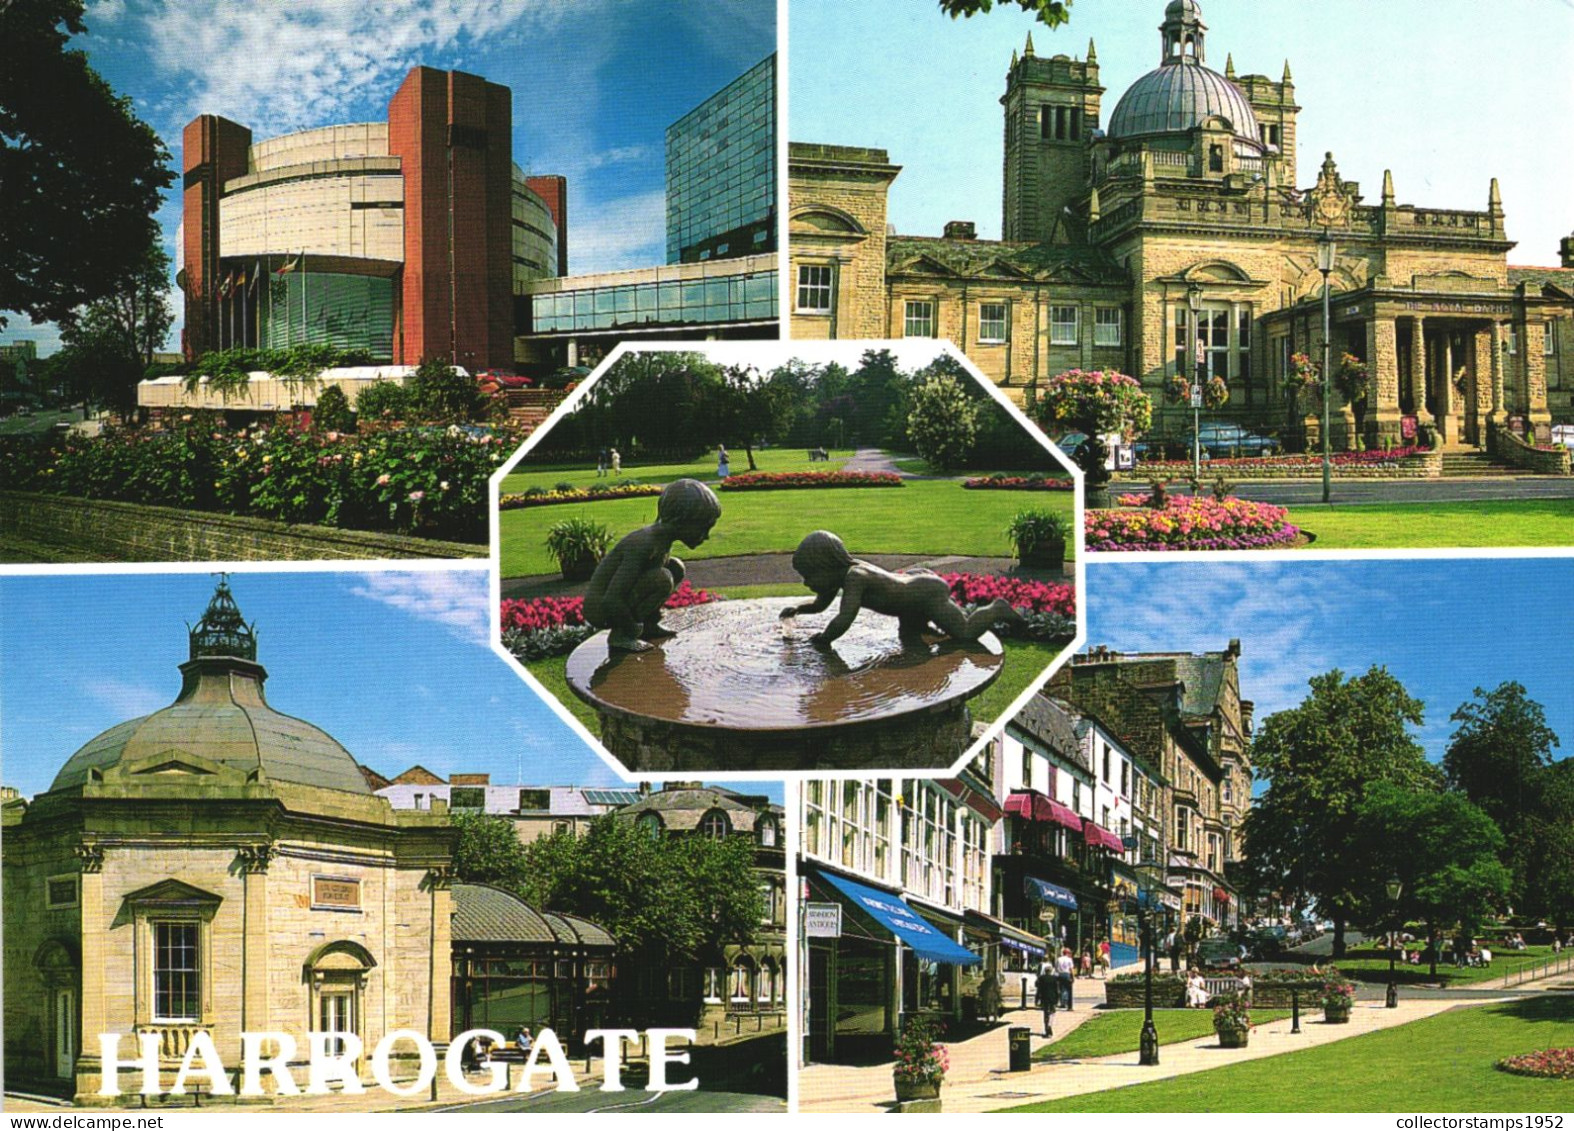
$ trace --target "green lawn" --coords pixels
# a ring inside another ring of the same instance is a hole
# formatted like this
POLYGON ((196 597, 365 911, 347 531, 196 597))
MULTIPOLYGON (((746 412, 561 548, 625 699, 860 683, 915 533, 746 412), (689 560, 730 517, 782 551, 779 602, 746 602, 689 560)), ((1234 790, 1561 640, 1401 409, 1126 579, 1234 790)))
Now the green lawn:
MULTIPOLYGON (((550 488, 561 482, 568 482, 583 488, 598 481, 609 482, 636 480, 643 482, 662 483, 685 477, 710 481, 716 478, 716 452, 712 449, 690 463, 667 463, 643 465, 636 460, 623 460, 621 477, 598 477, 593 463, 523 463, 504 479, 503 492, 521 492, 528 487, 537 485, 550 488)), ((838 470, 853 455, 852 451, 829 452, 829 461, 809 461, 806 449, 759 449, 754 453, 758 471, 768 472, 819 470, 838 470)), ((731 473, 738 474, 748 471, 747 454, 741 448, 729 451, 731 473)))
MULTIPOLYGON (((1123 1009, 1096 1014, 1060 1039, 1037 1050, 1032 1057, 1036 1061, 1080 1060, 1137 1051, 1144 1018, 1143 1010, 1123 1009)), ((1213 1033, 1212 1009, 1154 1009, 1154 1021, 1161 1045, 1197 1040, 1213 1033)), ((1289 1010, 1253 1010, 1252 1019, 1255 1025, 1289 1017, 1289 1010)))
MULTIPOLYGON (((994 722, 1010 704, 1049 664, 1064 649, 1060 646, 1038 641, 1010 641, 1005 644, 1007 657, 1004 671, 996 682, 970 704, 975 722, 994 722)), ((526 667, 554 697, 572 711, 593 734, 599 734, 599 722, 594 709, 578 698, 568 686, 565 675, 567 657, 554 657, 528 663, 526 667)), ((732 588, 720 590, 730 598, 789 595, 778 591, 781 587, 760 586, 732 588)))
POLYGON ((1517 1112, 1550 1113, 1568 1111, 1574 1098, 1574 1083, 1515 1076, 1493 1068, 1499 1058, 1574 1043, 1574 996, 1541 995, 1514 1002, 1455 1010, 1392 1028, 1299 1051, 1139 1085, 1074 1096, 1059 1101, 1011 1109, 1022 1112, 1517 1112))
MULTIPOLYGON (((1497 983, 1506 975, 1523 967, 1538 964, 1554 956, 1550 946, 1529 946, 1523 951, 1513 951, 1492 947, 1493 960, 1490 967, 1457 967, 1450 962, 1439 962, 1437 982, 1449 986, 1497 983)), ((1335 963, 1341 972, 1358 981, 1386 984, 1388 976, 1388 952, 1366 949, 1352 951, 1335 963)), ((1429 965, 1409 966, 1401 963, 1396 967, 1395 978, 1400 985, 1422 982, 1432 983, 1429 965)))
MULTIPOLYGON (((854 554, 899 553, 1009 557, 1015 551, 1004 533, 1009 522, 1022 509, 1046 510, 1072 519, 1073 497, 1071 492, 973 492, 947 481, 908 481, 904 487, 746 492, 721 495, 723 513, 709 540, 695 551, 675 547, 680 557, 697 559, 793 550, 805 535, 819 528, 839 533, 854 554)), ((548 574, 558 569, 543 545, 552 524, 577 515, 608 525, 616 539, 655 519, 656 498, 648 497, 508 510, 501 513, 501 571, 504 578, 548 574)))
POLYGON ((1311 549, 1366 549, 1561 546, 1574 545, 1574 499, 1455 503, 1380 504, 1324 507, 1320 504, 1291 506, 1290 521, 1318 536, 1311 549))

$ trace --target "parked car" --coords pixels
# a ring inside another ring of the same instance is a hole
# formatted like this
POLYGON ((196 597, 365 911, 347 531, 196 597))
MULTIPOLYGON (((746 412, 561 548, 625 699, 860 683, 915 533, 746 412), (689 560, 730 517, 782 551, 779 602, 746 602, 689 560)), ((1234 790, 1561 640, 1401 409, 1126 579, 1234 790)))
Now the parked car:
POLYGON ((1278 926, 1259 927, 1252 933, 1252 937, 1248 945, 1253 956, 1262 959, 1272 959, 1278 957, 1289 947, 1286 928, 1278 926))
MULTIPOLYGON (((1276 454, 1280 447, 1276 439, 1255 434, 1234 423, 1221 421, 1203 422, 1198 431, 1202 451, 1210 458, 1253 457, 1276 454)), ((1182 438, 1182 445, 1189 454, 1193 445, 1193 433, 1189 428, 1182 438)))
POLYGON ((1224 937, 1202 939, 1197 945, 1196 954, 1196 964, 1200 970, 1221 970, 1234 971, 1239 970, 1241 963, 1239 945, 1224 937))

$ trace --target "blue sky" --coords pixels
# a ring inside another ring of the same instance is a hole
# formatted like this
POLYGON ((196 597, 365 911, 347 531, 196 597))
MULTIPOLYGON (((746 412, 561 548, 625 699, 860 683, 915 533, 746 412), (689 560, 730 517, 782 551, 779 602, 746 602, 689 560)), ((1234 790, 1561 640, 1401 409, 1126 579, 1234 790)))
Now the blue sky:
POLYGON ((1350 676, 1383 665, 1426 707, 1425 724, 1416 735, 1434 761, 1440 759, 1454 730, 1449 716, 1480 687, 1489 690, 1506 681, 1517 681, 1545 708, 1549 725, 1565 741, 1557 756, 1574 754, 1574 663, 1561 617, 1574 587, 1574 558, 1426 558, 1408 560, 1281 561, 1089 564, 1086 577, 1090 643, 1127 651, 1220 651, 1233 638, 1241 639, 1241 694, 1254 702, 1257 721, 1304 701, 1309 678, 1338 667, 1350 676))
MULTIPOLYGON (((179 168, 181 127, 200 112, 219 113, 251 127, 256 140, 324 124, 385 119, 387 102, 408 70, 416 64, 474 72, 513 89, 514 158, 528 173, 564 175, 569 179, 570 270, 574 273, 658 264, 665 261, 664 137, 667 126, 775 50, 775 0, 295 0, 287 4, 240 3, 233 0, 90 0, 86 34, 77 41, 93 65, 163 138, 179 168)), ((34 338, 46 354, 58 347, 54 330, 13 315, 0 341, 34 338)), ((166 247, 174 259, 179 212, 177 183, 160 215, 166 247)))
MULTIPOLYGON (((366 765, 390 777, 417 763, 439 774, 487 771, 498 784, 615 785, 622 780, 553 714, 487 645, 489 594, 485 570, 419 572, 311 572, 233 573, 230 585, 243 615, 258 627, 259 659, 269 672, 266 693, 273 708, 321 726, 366 765)), ((214 588, 214 575, 196 572, 179 574, 0 576, 0 780, 30 795, 47 788, 61 764, 88 740, 112 726, 171 704, 180 688, 178 665, 188 658, 187 624, 198 621, 214 588)), ((740 788, 781 798, 780 785, 750 782, 740 788)))
MULTIPOLYGON (((1559 239, 1574 230, 1574 115, 1569 60, 1574 57, 1574 0, 1381 0, 1202 0, 1208 65, 1221 72, 1231 52, 1239 74, 1260 73, 1278 79, 1288 56, 1299 102, 1299 184, 1312 185, 1325 151, 1333 151, 1343 177, 1358 181, 1369 201, 1380 196, 1384 168, 1392 168, 1400 203, 1484 210, 1491 176, 1501 180, 1514 264, 1557 265, 1559 239)), ((904 167, 890 193, 890 220, 903 234, 938 235, 948 219, 974 220, 982 238, 1000 236, 1002 137, 1001 97, 1013 48, 1020 51, 1031 29, 1037 54, 1085 57, 1090 37, 1097 41, 1105 125, 1128 85, 1159 64, 1164 0, 1078 0, 1069 25, 1052 32, 1007 2, 988 14, 952 22, 932 0, 793 0, 789 28, 789 135, 792 140, 888 148, 892 162, 904 167)))

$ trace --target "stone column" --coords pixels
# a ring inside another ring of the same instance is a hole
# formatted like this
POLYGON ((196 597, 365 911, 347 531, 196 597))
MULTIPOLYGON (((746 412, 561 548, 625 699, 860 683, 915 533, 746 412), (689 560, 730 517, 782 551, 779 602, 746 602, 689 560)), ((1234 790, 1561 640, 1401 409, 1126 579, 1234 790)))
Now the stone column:
POLYGON ((430 934, 429 985, 430 1004, 428 1036, 435 1046, 446 1047, 451 1034, 451 982, 452 970, 451 947, 451 886, 454 877, 451 867, 432 868, 427 874, 431 897, 430 912, 432 917, 430 934))
POLYGON ((1547 327, 1541 319, 1527 320, 1521 335, 1525 376, 1525 408, 1529 432, 1534 431, 1534 443, 1549 443, 1551 439, 1551 417, 1548 404, 1545 347, 1547 327))
MULTIPOLYGON (((75 1082, 77 1102, 102 1105, 105 1101, 95 1096, 101 1085, 102 1062, 99 1053, 99 1035, 108 1031, 104 1000, 105 937, 109 925, 104 915, 102 871, 105 850, 96 844, 82 844, 76 850, 82 869, 79 894, 81 931, 80 1043, 75 1082)), ((135 1055, 135 1037, 135 1033, 122 1035, 122 1058, 135 1055)), ((53 1049, 47 1049, 46 1056, 53 1057, 53 1049)))
POLYGON ((1385 436, 1396 447, 1400 441, 1399 380, 1397 361, 1396 323, 1392 316, 1376 316, 1365 324, 1367 361, 1371 377, 1368 390, 1365 420, 1368 446, 1380 447, 1385 436))
POLYGON ((1433 415, 1427 406, 1428 362, 1425 335, 1425 318, 1418 316, 1412 320, 1411 384, 1411 394, 1415 405, 1418 424, 1434 424, 1433 415))
POLYGON ((1490 417, 1491 423, 1498 426, 1504 425, 1506 421, 1504 347, 1505 337, 1502 323, 1494 320, 1489 328, 1491 357, 1490 358, 1490 375, 1492 391, 1492 401, 1490 417))
POLYGON ((1456 407, 1456 397, 1453 381, 1453 377, 1455 365, 1453 353, 1453 337, 1451 332, 1445 330, 1443 342, 1441 381, 1438 392, 1438 421, 1447 440, 1454 443, 1459 439, 1453 417, 1456 407))
POLYGON ((1468 431, 1473 438, 1472 442, 1482 448, 1488 447, 1492 408, 1495 397, 1492 353, 1494 346, 1491 323, 1477 326, 1472 338, 1472 361, 1473 383, 1468 393, 1466 407, 1468 431))

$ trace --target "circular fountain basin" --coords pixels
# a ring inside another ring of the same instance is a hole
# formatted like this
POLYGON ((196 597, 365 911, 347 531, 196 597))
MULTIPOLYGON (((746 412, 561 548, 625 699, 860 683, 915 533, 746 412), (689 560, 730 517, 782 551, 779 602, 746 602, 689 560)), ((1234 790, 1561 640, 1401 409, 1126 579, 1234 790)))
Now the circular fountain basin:
POLYGON ((571 690, 599 712, 603 745, 632 772, 788 771, 821 769, 949 770, 969 744, 971 721, 966 703, 998 678, 1004 663, 1003 649, 991 633, 971 645, 931 633, 913 641, 900 640, 895 619, 864 611, 845 635, 826 648, 810 641, 832 618, 833 612, 781 620, 781 611, 802 601, 775 598, 718 602, 665 612, 664 623, 677 634, 642 652, 609 652, 604 630, 582 644, 569 657, 566 674, 571 690))

